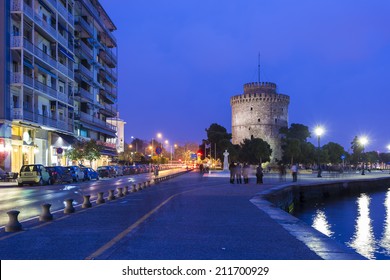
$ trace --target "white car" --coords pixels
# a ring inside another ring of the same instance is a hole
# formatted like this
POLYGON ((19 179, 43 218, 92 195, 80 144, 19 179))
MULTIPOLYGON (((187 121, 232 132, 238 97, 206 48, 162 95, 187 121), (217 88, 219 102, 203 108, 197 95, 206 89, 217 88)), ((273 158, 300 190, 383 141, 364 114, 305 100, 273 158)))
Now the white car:
POLYGON ((76 166, 69 166, 67 167, 71 174, 73 179, 73 181, 77 182, 80 181, 84 181, 84 176, 85 176, 83 171, 82 171, 80 167, 76 166))

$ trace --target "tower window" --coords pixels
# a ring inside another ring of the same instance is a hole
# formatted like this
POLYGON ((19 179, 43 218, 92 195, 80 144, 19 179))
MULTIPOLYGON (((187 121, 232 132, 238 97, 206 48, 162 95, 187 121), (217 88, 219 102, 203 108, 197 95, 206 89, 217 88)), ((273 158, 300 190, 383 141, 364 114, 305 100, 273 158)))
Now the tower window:
POLYGON ((275 117, 275 125, 277 123, 277 119, 275 117))
POLYGON ((259 117, 258 122, 260 122, 260 118, 259 117))
POLYGON ((250 109, 252 112, 253 108, 253 107, 251 107, 250 109))

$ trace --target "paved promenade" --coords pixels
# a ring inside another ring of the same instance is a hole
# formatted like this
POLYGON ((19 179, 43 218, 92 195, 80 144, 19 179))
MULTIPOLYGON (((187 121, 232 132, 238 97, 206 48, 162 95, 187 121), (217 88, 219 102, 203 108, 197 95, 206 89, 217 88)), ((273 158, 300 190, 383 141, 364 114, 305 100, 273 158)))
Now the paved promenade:
MULTIPOLYGON (((55 260, 105 259, 118 260, 147 259, 185 260, 236 259, 300 260, 331 259, 363 259, 361 256, 319 233, 304 223, 261 199, 261 193, 275 187, 291 184, 290 179, 280 182, 277 176, 269 174, 265 176, 263 185, 256 185, 252 177, 249 185, 230 184, 227 175, 222 173, 213 173, 202 176, 194 171, 151 186, 138 192, 98 205, 94 203, 91 208, 83 209, 78 205, 74 214, 56 213, 52 222, 39 222, 37 218, 26 222, 21 221, 24 230, 13 233, 0 230, 0 259, 55 260)), ((317 184, 325 181, 384 178, 390 175, 383 173, 371 173, 364 176, 354 174, 332 177, 317 178, 312 175, 302 175, 296 184, 317 184)))

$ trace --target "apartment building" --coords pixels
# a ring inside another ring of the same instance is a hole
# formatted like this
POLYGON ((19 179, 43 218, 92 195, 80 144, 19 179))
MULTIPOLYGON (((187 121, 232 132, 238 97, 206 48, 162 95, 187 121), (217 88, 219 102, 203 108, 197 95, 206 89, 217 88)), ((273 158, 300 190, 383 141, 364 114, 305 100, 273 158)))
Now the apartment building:
POLYGON ((69 163, 65 155, 66 151, 77 137, 97 140, 104 148, 102 161, 109 161, 116 151, 115 142, 116 128, 105 120, 116 115, 117 87, 117 45, 112 33, 116 28, 98 1, 92 0, 0 0, 1 32, 0 77, 0 167, 6 170, 18 172, 22 164, 39 163, 46 165, 65 165, 69 163))

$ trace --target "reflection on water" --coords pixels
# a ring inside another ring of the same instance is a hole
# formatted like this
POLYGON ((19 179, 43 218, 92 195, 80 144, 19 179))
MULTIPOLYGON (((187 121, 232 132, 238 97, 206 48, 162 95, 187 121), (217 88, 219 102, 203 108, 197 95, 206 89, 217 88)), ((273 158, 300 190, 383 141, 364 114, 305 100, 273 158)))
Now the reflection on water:
POLYGON ((318 209, 316 211, 315 217, 314 215, 312 227, 324 234, 330 237, 335 233, 331 231, 331 227, 326 217, 325 211, 318 209))
POLYGON ((301 212, 294 213, 295 216, 309 224, 314 228, 331 238, 339 241, 354 249, 358 253, 369 259, 390 259, 390 188, 387 191, 371 193, 364 193, 357 196, 349 196, 326 200, 312 205, 306 204, 301 212))
POLYGON ((380 246, 384 249, 384 253, 389 256, 390 256, 390 189, 386 194, 386 198, 384 204, 386 211, 385 221, 384 224, 382 237, 379 243, 380 246))
POLYGON ((374 259, 374 254, 376 247, 375 237, 373 232, 372 223, 370 216, 370 203, 371 199, 368 195, 363 193, 360 196, 357 201, 358 207, 358 215, 356 221, 355 227, 355 231, 354 235, 348 245, 356 250, 360 254, 370 259, 374 259))

